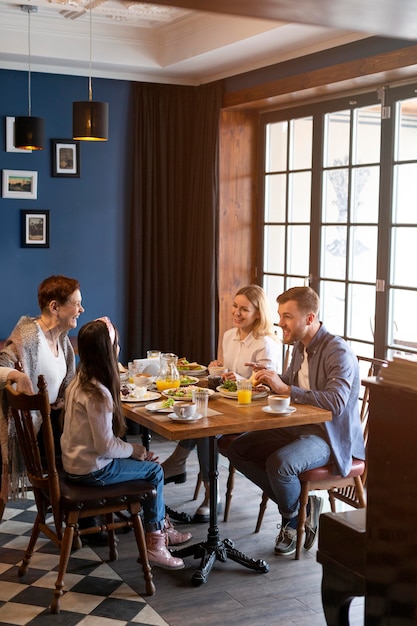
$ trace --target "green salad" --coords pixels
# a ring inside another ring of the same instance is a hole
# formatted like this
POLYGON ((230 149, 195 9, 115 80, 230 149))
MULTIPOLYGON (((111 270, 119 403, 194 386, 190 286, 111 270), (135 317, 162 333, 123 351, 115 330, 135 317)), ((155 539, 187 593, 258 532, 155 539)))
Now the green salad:
POLYGON ((223 389, 230 392, 236 392, 237 390, 237 385, 235 381, 229 380, 224 380, 223 384, 221 385, 222 389, 223 389))

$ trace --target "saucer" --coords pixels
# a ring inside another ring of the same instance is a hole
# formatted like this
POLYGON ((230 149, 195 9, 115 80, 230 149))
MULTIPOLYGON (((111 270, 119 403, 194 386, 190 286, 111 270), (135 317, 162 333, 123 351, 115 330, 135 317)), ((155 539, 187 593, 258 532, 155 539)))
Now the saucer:
POLYGON ((286 409, 283 411, 276 411, 272 409, 269 405, 262 407, 262 411, 267 412, 265 413, 270 413, 278 415, 283 415, 290 414, 296 411, 296 407, 290 406, 286 409))
POLYGON ((191 418, 183 418, 179 417, 174 413, 170 413, 167 417, 173 421, 184 423, 189 423, 194 422, 202 418, 203 416, 202 414, 198 414, 198 413, 194 414, 191 418))

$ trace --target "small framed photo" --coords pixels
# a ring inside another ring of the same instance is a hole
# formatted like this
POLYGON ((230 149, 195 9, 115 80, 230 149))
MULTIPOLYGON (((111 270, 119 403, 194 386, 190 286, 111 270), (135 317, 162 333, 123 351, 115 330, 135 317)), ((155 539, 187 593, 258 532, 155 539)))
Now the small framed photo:
POLYGON ((32 153, 32 150, 28 149, 30 150, 15 147, 15 133, 14 129, 15 123, 15 117, 6 117, 6 151, 9 152, 28 153, 32 153))
POLYGON ((52 177, 69 177, 80 178, 80 141, 61 139, 51 139, 52 147, 51 153, 52 155, 52 177))
POLYGON ((49 210, 37 210, 35 211, 21 210, 21 247, 40 248, 49 248, 49 210))
POLYGON ((3 170, 2 177, 2 198, 29 199, 37 199, 37 190, 38 172, 34 171, 8 170, 3 170))

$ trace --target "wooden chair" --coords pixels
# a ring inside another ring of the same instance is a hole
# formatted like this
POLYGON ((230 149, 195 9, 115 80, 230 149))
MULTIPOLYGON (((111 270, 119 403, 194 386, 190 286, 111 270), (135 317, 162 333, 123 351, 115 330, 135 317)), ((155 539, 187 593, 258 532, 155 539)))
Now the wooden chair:
POLYGON ((73 483, 58 474, 56 464, 54 442, 50 416, 50 408, 46 384, 43 376, 39 376, 37 394, 29 394, 17 393, 9 383, 6 387, 5 392, 14 422, 19 443, 35 498, 37 513, 28 546, 18 571, 19 577, 26 574, 40 531, 57 546, 60 552, 59 569, 51 604, 51 613, 60 613, 60 599, 63 594, 64 579, 72 547, 81 547, 80 536, 104 530, 108 531, 110 561, 117 560, 118 556, 116 545, 115 530, 128 526, 133 528, 145 581, 146 593, 151 596, 156 592, 147 555, 144 531, 140 517, 143 501, 155 497, 156 493, 153 486, 142 480, 129 481, 97 488, 73 483), (42 433, 46 459, 41 458, 32 418, 31 411, 39 411, 42 417, 42 433), (78 523, 81 518, 96 517, 103 515, 106 521, 103 525, 80 530, 78 523), (114 521, 113 515, 128 510, 129 516, 123 517, 124 521, 114 521))

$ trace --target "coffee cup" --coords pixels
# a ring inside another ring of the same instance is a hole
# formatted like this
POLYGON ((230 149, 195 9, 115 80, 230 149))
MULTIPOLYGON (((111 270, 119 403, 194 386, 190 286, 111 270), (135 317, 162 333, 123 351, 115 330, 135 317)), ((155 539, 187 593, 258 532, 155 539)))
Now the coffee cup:
POLYGON ((173 410, 176 416, 183 419, 191 419, 195 414, 196 408, 196 404, 191 402, 176 402, 173 408, 173 410))
POLYGON ((133 392, 134 397, 140 400, 144 399, 146 395, 147 391, 147 390, 146 386, 136 386, 133 391, 132 394, 133 392))
POLYGON ((290 405, 290 396, 284 395, 272 394, 274 395, 269 395, 268 400, 269 407, 274 411, 279 412, 285 412, 290 405))
POLYGON ((150 374, 146 374, 140 373, 142 374, 135 374, 133 377, 133 381, 136 386, 140 387, 144 386, 145 387, 149 385, 153 382, 153 378, 150 374))
POLYGON ((212 376, 220 376, 228 371, 228 368, 226 368, 223 366, 209 366, 209 374, 212 376))

